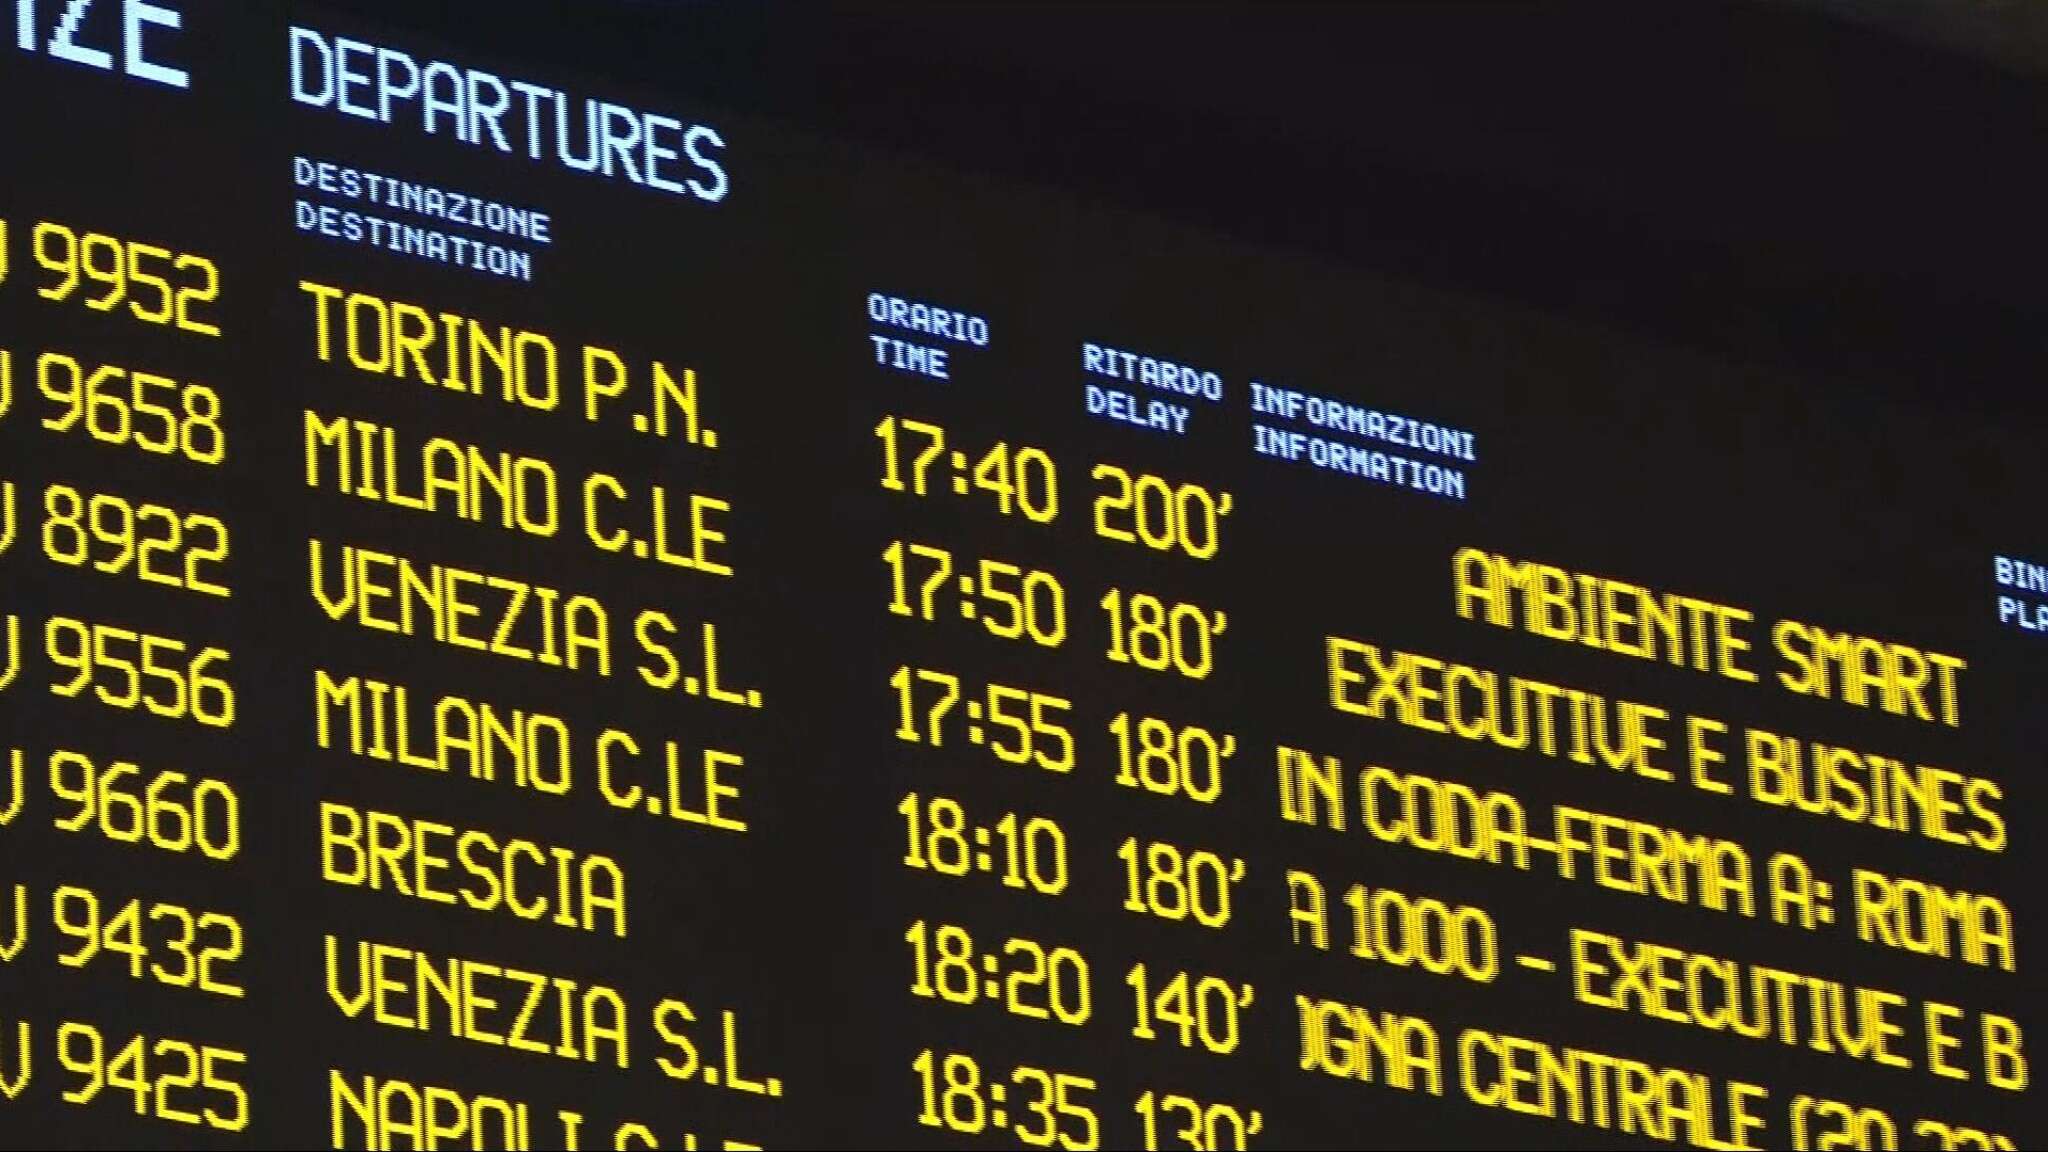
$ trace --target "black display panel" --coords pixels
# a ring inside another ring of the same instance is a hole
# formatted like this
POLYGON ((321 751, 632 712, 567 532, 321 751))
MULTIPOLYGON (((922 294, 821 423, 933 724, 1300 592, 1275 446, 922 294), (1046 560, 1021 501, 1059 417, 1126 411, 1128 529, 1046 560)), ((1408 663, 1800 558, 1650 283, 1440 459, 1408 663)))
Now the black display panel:
POLYGON ((0 60, 0 994, 0 1144, 28 1147, 2028 1147, 2044 1137, 2024 1044, 2042 1000, 2022 965, 2038 889, 2048 572, 2039 440, 1480 299, 1424 291, 612 83, 598 60, 502 57, 315 6, 20 0, 0 60))

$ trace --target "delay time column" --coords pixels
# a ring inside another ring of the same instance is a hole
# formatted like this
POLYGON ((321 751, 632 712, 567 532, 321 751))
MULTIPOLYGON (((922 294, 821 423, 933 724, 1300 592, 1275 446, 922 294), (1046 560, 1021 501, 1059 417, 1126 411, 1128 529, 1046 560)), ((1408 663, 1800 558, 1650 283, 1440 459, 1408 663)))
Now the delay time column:
POLYGON ((1117 908, 1113 962, 1122 979, 1104 1020, 1129 1046, 1108 1091, 1120 1102, 1108 1126, 1111 1147, 1241 1149, 1257 1146, 1269 1127, 1266 1108, 1251 1094, 1253 1063, 1266 1055, 1258 1023, 1273 1010, 1250 978, 1250 957, 1272 876, 1255 874, 1241 813, 1258 793, 1237 762, 1249 676, 1229 564, 1242 516, 1230 477, 1219 475, 1217 446, 1232 432, 1222 411, 1230 387, 1219 372, 1116 341, 1082 340, 1074 348, 1078 398, 1100 446, 1085 489, 1089 562, 1101 581, 1094 651, 1104 688, 1093 696, 1096 772, 1114 786, 1105 798, 1116 868, 1098 899, 1117 908))

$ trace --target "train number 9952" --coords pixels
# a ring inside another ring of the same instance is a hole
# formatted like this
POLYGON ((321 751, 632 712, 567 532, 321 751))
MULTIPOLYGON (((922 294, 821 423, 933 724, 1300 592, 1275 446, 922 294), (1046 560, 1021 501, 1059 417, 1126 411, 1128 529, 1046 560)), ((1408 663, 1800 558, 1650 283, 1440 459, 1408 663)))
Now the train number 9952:
POLYGON ((42 222, 33 229, 31 245, 36 263, 47 275, 37 295, 57 303, 77 297, 92 311, 110 312, 123 307, 138 320, 211 337, 221 336, 220 327, 208 317, 220 297, 221 279, 217 266, 205 257, 174 253, 163 247, 89 231, 81 233, 62 223, 42 222))

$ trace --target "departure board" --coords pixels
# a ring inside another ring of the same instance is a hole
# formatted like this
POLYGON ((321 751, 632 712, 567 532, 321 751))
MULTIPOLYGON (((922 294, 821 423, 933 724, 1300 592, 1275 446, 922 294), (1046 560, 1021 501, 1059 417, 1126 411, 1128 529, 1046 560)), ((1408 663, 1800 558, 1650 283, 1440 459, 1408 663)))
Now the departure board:
POLYGON ((1259 248, 607 78, 601 62, 499 54, 307 3, 11 0, 0 56, 0 1144, 8 1147, 675 1148, 2040 1147, 2048 1128, 2025 1040, 2044 1023, 2038 959, 2048 675, 2048 464, 2036 436, 1526 308, 1259 248))

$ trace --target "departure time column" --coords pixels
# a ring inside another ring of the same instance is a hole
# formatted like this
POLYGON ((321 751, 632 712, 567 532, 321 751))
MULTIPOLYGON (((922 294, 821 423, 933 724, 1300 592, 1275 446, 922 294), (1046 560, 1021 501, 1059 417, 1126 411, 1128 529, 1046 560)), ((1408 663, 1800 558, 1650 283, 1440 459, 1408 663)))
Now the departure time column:
POLYGON ((1096 1079, 1064 1058, 1039 1060, 1038 1052, 1073 1052, 1098 1011, 1095 972, 1066 925, 1081 851, 1053 806, 1081 785, 1076 701, 1054 687, 1075 639, 1067 581, 1042 564, 1056 549, 1063 512, 1061 467, 1044 447, 1011 439, 990 394, 992 326, 983 318, 875 292, 866 298, 877 400, 857 407, 872 424, 869 444, 887 538, 875 541, 879 609, 891 620, 875 662, 879 728, 893 762, 871 809, 907 879, 908 906, 889 900, 875 914, 881 924, 903 923, 897 947, 917 1030, 892 1044, 884 1060, 902 1060, 909 1132, 1014 1140, 1029 1146, 1099 1147, 1096 1079))

